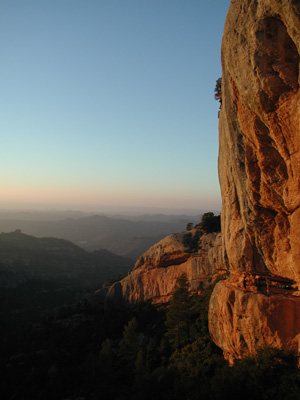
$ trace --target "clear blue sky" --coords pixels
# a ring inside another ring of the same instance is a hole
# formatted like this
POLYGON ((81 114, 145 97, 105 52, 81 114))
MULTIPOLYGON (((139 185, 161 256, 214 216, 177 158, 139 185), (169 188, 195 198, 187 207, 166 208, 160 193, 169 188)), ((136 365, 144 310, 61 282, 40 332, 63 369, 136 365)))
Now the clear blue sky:
POLYGON ((217 170, 218 144, 218 104, 214 99, 215 80, 221 75, 220 50, 223 27, 230 0, 172 0, 0 0, 0 45, 1 53, 0 74, 1 80, 0 113, 1 151, 0 158, 1 190, 0 207, 22 208, 40 206, 51 208, 95 209, 105 205, 209 209, 220 208, 220 194, 217 170))

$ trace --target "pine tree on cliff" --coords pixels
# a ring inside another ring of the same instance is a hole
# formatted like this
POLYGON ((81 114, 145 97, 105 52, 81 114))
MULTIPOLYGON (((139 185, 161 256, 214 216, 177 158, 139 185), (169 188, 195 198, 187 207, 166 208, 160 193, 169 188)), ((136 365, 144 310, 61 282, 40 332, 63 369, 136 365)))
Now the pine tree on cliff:
POLYGON ((178 349, 182 347, 188 342, 190 335, 191 305, 191 301, 189 291, 189 284, 186 273, 184 273, 177 279, 175 291, 169 306, 166 316, 166 324, 167 330, 166 335, 170 342, 173 347, 178 349))
POLYGON ((221 77, 216 81, 216 85, 214 91, 215 95, 214 96, 215 100, 218 100, 220 103, 220 107, 222 103, 222 94, 221 89, 222 83, 222 79, 221 77))
POLYGON ((215 94, 214 95, 215 100, 219 101, 219 109, 218 116, 219 118, 221 108, 222 106, 222 77, 221 77, 216 81, 216 85, 214 91, 215 94))

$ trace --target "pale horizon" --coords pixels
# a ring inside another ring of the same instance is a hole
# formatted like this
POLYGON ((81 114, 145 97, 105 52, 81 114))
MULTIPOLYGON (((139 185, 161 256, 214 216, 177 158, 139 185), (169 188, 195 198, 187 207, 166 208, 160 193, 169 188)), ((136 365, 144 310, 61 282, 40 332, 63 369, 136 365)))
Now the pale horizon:
POLYGON ((221 209, 221 198, 218 177, 218 104, 213 97, 216 80, 221 76, 220 48, 225 19, 230 0, 220 0, 214 3, 173 1, 149 2, 144 0, 89 2, 74 0, 44 2, 16 0, 2 3, 0 19, 2 33, 0 40, 2 59, 0 69, 3 80, 2 91, 0 128, 2 136, 0 208, 88 209, 106 207, 137 207, 172 209, 221 209))
POLYGON ((217 202, 210 202, 210 204, 192 208, 192 207, 153 206, 129 205, 114 205, 104 204, 100 205, 94 204, 80 204, 76 205, 72 204, 34 203, 20 203, 16 202, 6 203, 0 202, 0 212, 7 213, 13 212, 18 213, 26 212, 33 213, 48 212, 61 213, 68 212, 92 214, 116 214, 131 215, 156 214, 175 215, 182 214, 194 216, 202 214, 202 213, 211 211, 215 213, 221 213, 221 204, 217 202))

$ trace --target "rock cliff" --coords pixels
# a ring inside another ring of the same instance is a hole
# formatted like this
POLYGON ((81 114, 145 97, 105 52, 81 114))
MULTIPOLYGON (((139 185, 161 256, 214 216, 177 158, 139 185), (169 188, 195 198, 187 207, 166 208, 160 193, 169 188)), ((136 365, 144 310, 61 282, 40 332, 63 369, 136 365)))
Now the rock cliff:
POLYGON ((186 273, 191 286, 191 291, 196 292, 200 291, 208 287, 213 279, 219 274, 224 272, 222 264, 222 250, 221 235, 216 233, 205 234, 197 228, 190 231, 177 234, 173 234, 168 236, 153 246, 138 259, 133 270, 129 275, 119 282, 115 283, 109 290, 106 299, 116 302, 125 301, 133 302, 142 301, 150 301, 155 304, 161 304, 169 301, 174 291, 176 280, 182 273, 186 273))
POLYGON ((222 348, 228 359, 239 358, 254 353, 257 347, 264 344, 299 348, 300 297, 296 288, 300 282, 300 131, 299 85, 300 37, 300 2, 295 0, 232 0, 225 23, 222 45, 222 103, 219 126, 220 145, 219 158, 219 174, 222 197, 222 232, 224 265, 232 274, 231 280, 219 283, 214 291, 211 301, 209 317, 211 334, 217 344, 222 348))

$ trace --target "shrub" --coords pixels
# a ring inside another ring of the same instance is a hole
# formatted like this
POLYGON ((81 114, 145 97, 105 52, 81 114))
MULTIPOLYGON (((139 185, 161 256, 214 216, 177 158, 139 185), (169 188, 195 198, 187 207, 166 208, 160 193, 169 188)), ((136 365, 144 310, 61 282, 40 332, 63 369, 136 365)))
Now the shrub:
POLYGON ((205 231, 206 233, 219 232, 221 231, 220 214, 219 216, 215 216, 213 212, 207 212, 206 214, 205 212, 199 225, 199 227, 205 231))

